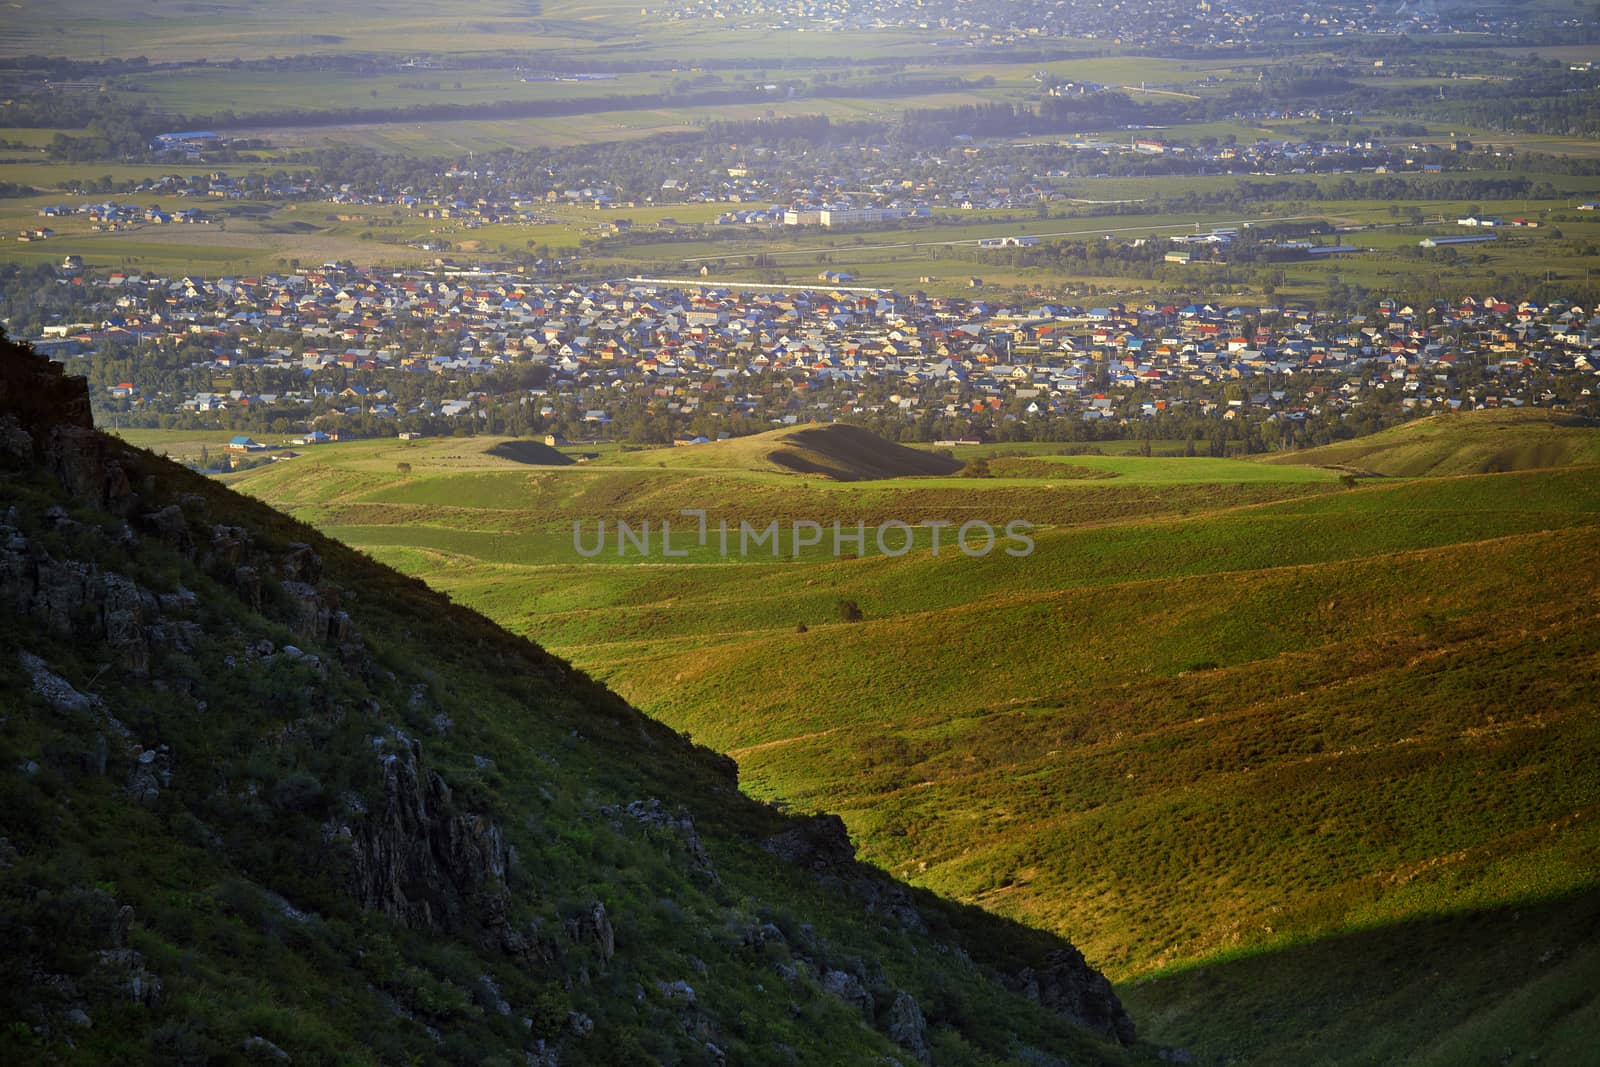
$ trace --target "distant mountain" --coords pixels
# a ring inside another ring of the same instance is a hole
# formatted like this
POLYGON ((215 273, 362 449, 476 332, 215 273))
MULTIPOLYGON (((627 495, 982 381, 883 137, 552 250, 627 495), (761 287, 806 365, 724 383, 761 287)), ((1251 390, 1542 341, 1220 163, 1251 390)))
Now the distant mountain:
POLYGON ((568 664, 294 520, 92 428, 84 384, 23 348, 0 345, 0 940, 0 1056, 6 1063, 266 1063, 645 1064, 1132 1063, 1150 1059, 1110 986, 1067 942, 901 885, 861 862, 835 816, 790 817, 740 794, 735 764, 648 718, 568 664))

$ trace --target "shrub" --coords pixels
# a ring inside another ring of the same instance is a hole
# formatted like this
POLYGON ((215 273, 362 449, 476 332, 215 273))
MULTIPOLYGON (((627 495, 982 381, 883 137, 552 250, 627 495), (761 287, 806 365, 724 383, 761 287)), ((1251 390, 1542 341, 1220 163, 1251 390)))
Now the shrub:
POLYGON ((282 779, 272 790, 272 805, 279 810, 287 812, 308 812, 319 805, 323 797, 323 786, 315 776, 302 772, 294 772, 282 779))

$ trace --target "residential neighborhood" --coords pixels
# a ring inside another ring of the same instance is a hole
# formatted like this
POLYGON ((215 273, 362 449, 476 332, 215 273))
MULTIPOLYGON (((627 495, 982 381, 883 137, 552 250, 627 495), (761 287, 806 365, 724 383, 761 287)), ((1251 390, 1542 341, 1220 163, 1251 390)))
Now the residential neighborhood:
POLYGON ((1536 405, 1593 410, 1600 381, 1600 309, 1486 294, 1421 308, 1385 299, 1374 316, 1330 316, 1299 306, 1009 304, 890 291, 676 286, 635 281, 559 286, 467 267, 378 271, 330 264, 312 271, 210 280, 113 274, 104 279, 61 278, 75 311, 26 339, 55 359, 87 363, 97 406, 131 424, 204 426, 292 434, 304 445, 343 435, 496 431, 590 440, 692 440, 808 421, 859 420, 901 439, 1078 439, 1140 435, 1155 423, 1205 440, 1213 427, 1251 424, 1255 447, 1277 447, 1304 439, 1308 423, 1328 437, 1342 421, 1486 407, 1536 405))

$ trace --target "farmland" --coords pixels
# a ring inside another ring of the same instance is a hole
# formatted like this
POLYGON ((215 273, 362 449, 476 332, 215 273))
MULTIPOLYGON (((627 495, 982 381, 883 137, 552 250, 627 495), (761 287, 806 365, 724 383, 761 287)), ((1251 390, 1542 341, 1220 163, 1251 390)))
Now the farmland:
MULTIPOLYGON (((1049 291, 1175 296, 1201 289, 1242 297, 1316 300, 1337 284, 1378 292, 1432 291, 1448 278, 1479 289, 1544 281, 1572 292, 1593 285, 1590 249, 1600 225, 1571 209, 1595 194, 1590 137, 1435 117, 1413 91, 1485 93, 1549 64, 1592 62, 1600 48, 1578 45, 1517 53, 1461 47, 1356 70, 1338 42, 1312 42, 1291 51, 1185 57, 1120 53, 1103 42, 1052 36, 1047 46, 954 44, 934 29, 829 27, 778 33, 712 20, 616 5, 484 4, 447 16, 423 4, 284 6, 267 13, 224 1, 194 20, 183 6, 116 16, 84 4, 23 5, 16 29, 0 46, 16 55, 145 56, 156 61, 71 83, 96 89, 97 104, 220 123, 225 135, 249 144, 227 166, 232 175, 292 170, 318 151, 360 149, 460 166, 479 156, 676 139, 702 156, 713 146, 746 165, 740 146, 696 140, 712 127, 824 117, 877 152, 949 148, 945 139, 913 149, 890 136, 915 116, 997 105, 1038 115, 1005 135, 1010 144, 1127 144, 1142 129, 1173 144, 1357 142, 1388 126, 1393 144, 1476 142, 1490 150, 1469 164, 1478 173, 1512 167, 1547 196, 1433 197, 1423 181, 1413 197, 1298 197, 1257 192, 1228 207, 1204 201, 1231 192, 1243 179, 1190 165, 1180 173, 1122 177, 1089 169, 1056 177, 1040 205, 1024 197, 1007 211, 964 215, 936 199, 927 222, 847 235, 742 227, 719 231, 702 209, 760 198, 628 197, 629 220, 672 219, 648 240, 606 238, 609 211, 553 211, 537 221, 439 224, 411 212, 369 212, 346 196, 335 211, 275 200, 214 205, 227 237, 132 230, 89 235, 63 225, 49 243, 0 242, 0 259, 33 265, 81 255, 87 268, 226 275, 325 261, 410 265, 445 255, 516 258, 535 248, 566 251, 564 271, 583 277, 639 273, 802 284, 823 264, 869 286, 954 293, 979 276, 990 293, 1049 291), (1111 236, 1117 244, 1266 219, 1318 221, 1351 233, 1356 254, 1269 273, 1200 264, 1151 272, 1101 267, 1077 270, 977 252, 975 242, 1024 235, 1050 244, 1111 236), (1444 270, 1394 256, 1472 210, 1540 219, 1545 227, 1474 251, 1444 270), (1287 106, 1223 112, 1304 70, 1338 71, 1337 85, 1370 95, 1361 112, 1322 112, 1310 90, 1287 106), (1051 126, 1051 86, 1092 86, 1083 108, 1126 112, 1118 126, 1051 126)), ((116 186, 171 171, 118 159, 71 166, 50 159, 52 140, 77 129, 1 128, 0 179, 42 193, 0 202, 0 233, 18 233, 40 206, 87 201, 62 195, 66 182, 104 179, 116 186)), ((1329 187, 1338 178, 1277 162, 1269 172, 1329 187)), ((769 203, 783 204, 798 192, 773 185, 769 203)), ((959 152, 994 152, 984 137, 959 152)))

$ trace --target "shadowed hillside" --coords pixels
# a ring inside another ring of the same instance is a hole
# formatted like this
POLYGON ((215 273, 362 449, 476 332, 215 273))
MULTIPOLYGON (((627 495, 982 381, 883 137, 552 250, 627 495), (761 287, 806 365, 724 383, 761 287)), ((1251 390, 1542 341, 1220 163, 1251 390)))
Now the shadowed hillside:
POLYGON ((1164 1038, 1193 1052, 1197 1062, 1344 1063, 1410 1063, 1428 1067, 1515 1063, 1592 1063, 1600 1026, 1600 891, 1530 901, 1511 907, 1454 912, 1366 928, 1272 952, 1243 954, 1134 985, 1124 993, 1137 1012, 1159 1020, 1164 1038), (1329 1049, 1363 1048, 1360 1058, 1329 1056, 1329 1049), (1414 1043, 1417 1034, 1430 1035, 1422 1048, 1414 1043))
POLYGON ((498 443, 486 449, 484 454, 518 463, 545 466, 567 466, 575 462, 570 456, 542 442, 528 439, 509 439, 498 443))

